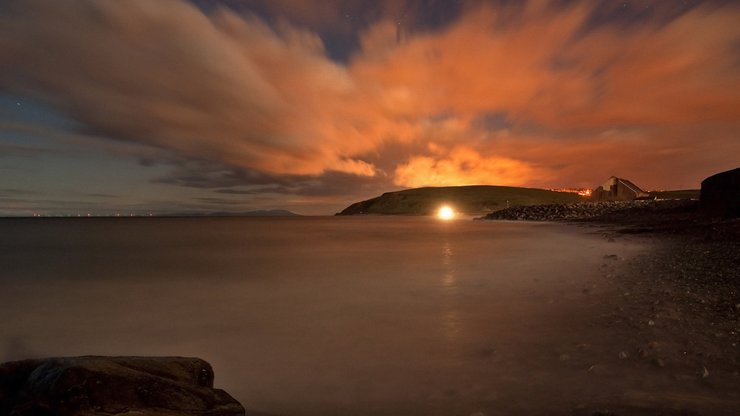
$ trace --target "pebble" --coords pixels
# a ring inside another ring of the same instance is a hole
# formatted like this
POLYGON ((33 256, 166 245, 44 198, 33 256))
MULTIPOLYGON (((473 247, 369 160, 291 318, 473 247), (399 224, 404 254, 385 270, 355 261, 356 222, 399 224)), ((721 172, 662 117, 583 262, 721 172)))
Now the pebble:
POLYGON ((618 354, 619 359, 627 359, 629 356, 628 352, 622 351, 618 354))
POLYGON ((587 373, 596 374, 605 374, 606 372, 606 368, 604 365, 598 364, 593 364, 595 365, 591 365, 587 370, 587 373))

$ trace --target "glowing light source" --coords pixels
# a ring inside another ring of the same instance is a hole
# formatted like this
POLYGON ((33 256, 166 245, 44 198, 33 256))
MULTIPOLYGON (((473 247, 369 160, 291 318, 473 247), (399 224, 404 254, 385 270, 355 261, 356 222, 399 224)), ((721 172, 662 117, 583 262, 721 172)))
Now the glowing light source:
POLYGON ((440 207, 437 213, 437 217, 440 219, 445 220, 449 220, 454 218, 455 214, 454 210, 449 206, 445 205, 445 206, 440 207))

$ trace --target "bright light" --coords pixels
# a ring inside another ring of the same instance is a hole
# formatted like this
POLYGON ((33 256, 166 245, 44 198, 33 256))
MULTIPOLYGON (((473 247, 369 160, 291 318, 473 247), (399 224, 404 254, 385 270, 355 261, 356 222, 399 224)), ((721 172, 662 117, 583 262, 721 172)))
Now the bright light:
POLYGON ((454 210, 449 206, 443 206, 438 210, 437 215, 438 218, 444 220, 449 220, 454 218, 455 214, 454 210))

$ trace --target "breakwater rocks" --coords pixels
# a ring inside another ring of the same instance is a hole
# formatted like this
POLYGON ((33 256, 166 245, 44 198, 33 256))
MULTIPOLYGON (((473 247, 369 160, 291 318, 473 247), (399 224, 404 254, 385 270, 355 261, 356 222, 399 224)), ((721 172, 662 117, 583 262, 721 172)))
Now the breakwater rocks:
POLYGON ((88 356, 82 357, 36 359, 10 362, 0 365, 0 415, 27 416, 100 416, 146 415, 157 416, 233 416, 245 414, 245 409, 225 391, 213 388, 214 373, 210 365, 203 360, 196 358, 170 357, 109 357, 88 356))
POLYGON ((612 219, 616 220, 624 216, 647 215, 653 215, 667 211, 678 211, 695 210, 699 202, 691 200, 640 200, 636 201, 588 202, 581 203, 517 206, 493 212, 487 215, 482 219, 495 220, 558 221, 570 221, 596 219, 608 220, 612 219))

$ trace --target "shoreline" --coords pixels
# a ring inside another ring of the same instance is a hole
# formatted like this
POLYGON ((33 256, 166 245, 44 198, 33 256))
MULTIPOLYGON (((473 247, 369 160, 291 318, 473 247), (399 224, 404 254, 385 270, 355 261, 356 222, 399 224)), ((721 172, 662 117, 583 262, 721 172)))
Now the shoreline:
POLYGON ((614 243, 640 242, 650 244, 648 250, 625 262, 618 270, 606 265, 603 275, 615 291, 603 299, 612 312, 597 318, 596 323, 627 335, 629 347, 619 357, 632 362, 637 371, 659 372, 664 374, 664 383, 653 380, 644 390, 627 391, 620 399, 605 403, 606 413, 597 413, 591 408, 578 414, 677 414, 725 415, 737 410, 740 405, 740 218, 721 218, 706 216, 699 209, 698 201, 638 201, 634 203, 518 207, 487 215, 509 221, 566 223, 600 235, 607 241, 614 243))
POLYGON ((598 231, 609 241, 633 240, 650 241, 653 248, 627 262, 621 272, 605 275, 617 290, 616 297, 607 299, 614 312, 599 318, 601 324, 629 334, 626 360, 634 360, 636 366, 663 373, 666 383, 649 391, 627 392, 615 409, 631 403, 637 406, 613 414, 643 414, 635 411, 641 408, 673 414, 723 415, 732 413, 740 404, 740 297, 738 275, 740 260, 740 243, 723 240, 707 240, 691 234, 670 234, 658 232, 632 233, 633 229, 616 227, 614 223, 591 225, 604 228, 598 231), (680 408, 683 413, 670 413, 680 408))
MULTIPOLYGON (((161 351, 205 357, 218 369, 220 384, 246 407, 283 415, 313 415, 339 408, 365 409, 361 414, 497 415, 512 414, 592 415, 717 415, 730 414, 740 404, 736 317, 717 314, 713 305, 727 305, 730 290, 717 288, 712 278, 703 285, 698 277, 729 269, 733 246, 724 237, 705 240, 705 233, 681 234, 625 231, 617 222, 522 222, 521 226, 472 223, 446 224, 428 218, 423 239, 419 240, 416 221, 390 221, 383 230, 394 233, 394 250, 387 251, 387 234, 363 226, 349 229, 330 220, 323 225, 333 227, 326 244, 351 230, 364 232, 383 258, 394 257, 386 276, 403 276, 409 253, 426 253, 417 260, 415 279, 379 279, 374 266, 356 268, 357 261, 367 260, 367 245, 354 246, 355 234, 341 244, 350 257, 343 263, 353 280, 327 278, 322 268, 308 268, 318 252, 302 250, 304 241, 293 241, 292 256, 302 256, 291 274, 312 277, 286 281, 266 292, 255 291, 270 281, 234 281, 220 289, 214 287, 202 305, 233 316, 233 309, 221 310, 219 305, 230 305, 238 292, 243 316, 257 316, 258 304, 282 305, 276 321, 250 323, 249 341, 230 335, 218 345, 252 345, 252 350, 239 349, 239 355, 220 355, 209 349, 185 350, 140 339, 125 351, 155 353, 161 351), (289 365, 264 367, 252 360, 266 353, 293 359, 289 365), (334 371, 321 378, 300 376, 314 372, 317 365, 334 371), (362 322, 369 331, 344 332, 356 327, 353 322, 362 322), (335 292, 322 291, 315 298, 305 299, 318 286, 335 292), (340 350, 345 356, 340 360, 323 352, 340 350), (297 321, 306 311, 314 313, 304 321, 297 321), (361 297, 352 297, 359 285, 363 288, 361 297), (277 333, 282 318, 289 326, 277 333), (465 267, 477 261, 483 262, 472 270, 465 267), (244 293, 254 296, 244 303, 244 293), (300 338, 292 328, 302 328, 300 338), (686 276, 673 271, 686 269, 686 276)), ((140 297, 138 289, 123 280, 111 280, 121 304, 140 297)), ((190 293, 180 285, 174 293, 171 281, 148 282, 147 291, 181 297, 190 293)), ((108 300, 103 307, 105 328, 122 320, 108 300)), ((39 294, 31 280, 15 287, 17 299, 30 299, 27 293, 39 294)), ((170 235, 173 241, 184 241, 173 224, 163 223, 157 234, 170 235)), ((79 281, 70 293, 99 296, 94 287, 79 281)), ((35 331, 28 345, 48 345, 43 331, 35 331)), ((143 309, 161 312, 161 296, 143 309)), ((230 261, 241 268, 241 257, 219 257, 219 262, 230 261)), ((138 318, 162 330, 147 312, 138 318)), ((294 226, 284 223, 282 235, 295 235, 294 226)), ((108 354, 117 350, 101 348, 92 353, 108 354)), ((225 334, 209 332, 199 337, 219 337, 225 334)), ((273 254, 283 259, 286 247, 273 254)), ((333 269, 339 267, 333 258, 328 258, 333 269)), ((21 335, 29 325, 17 328, 21 335)), ((149 255, 145 247, 138 255, 149 255)))

